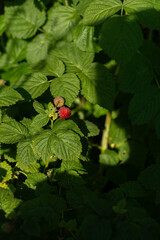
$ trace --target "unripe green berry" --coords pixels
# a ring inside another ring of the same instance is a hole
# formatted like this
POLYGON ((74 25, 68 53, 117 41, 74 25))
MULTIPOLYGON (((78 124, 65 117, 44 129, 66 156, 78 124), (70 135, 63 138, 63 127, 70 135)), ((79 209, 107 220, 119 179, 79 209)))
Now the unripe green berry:
POLYGON ((59 96, 53 99, 55 100, 53 101, 55 106, 59 108, 60 106, 61 108, 64 104, 64 99, 61 97, 59 96))

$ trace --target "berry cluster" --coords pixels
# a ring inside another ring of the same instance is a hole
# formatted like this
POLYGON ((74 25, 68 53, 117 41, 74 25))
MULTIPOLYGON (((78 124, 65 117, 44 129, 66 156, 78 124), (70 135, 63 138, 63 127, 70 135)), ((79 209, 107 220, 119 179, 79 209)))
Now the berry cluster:
POLYGON ((58 96, 59 97, 54 98, 53 102, 54 102, 55 107, 60 108, 58 112, 60 118, 62 119, 69 118, 71 115, 71 110, 67 107, 64 106, 64 100, 63 98, 58 96))

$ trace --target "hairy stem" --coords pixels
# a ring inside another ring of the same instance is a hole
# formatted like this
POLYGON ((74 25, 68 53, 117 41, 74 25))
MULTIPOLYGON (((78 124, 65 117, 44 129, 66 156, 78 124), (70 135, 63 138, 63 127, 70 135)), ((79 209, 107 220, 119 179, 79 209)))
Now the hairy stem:
POLYGON ((108 147, 108 139, 109 135, 108 137, 109 131, 111 120, 111 112, 108 112, 107 116, 106 114, 105 125, 105 130, 104 128, 102 137, 101 148, 101 152, 104 152, 108 147))
MULTIPOLYGON (((121 17, 123 14, 124 8, 122 3, 121 13, 121 17)), ((124 3, 125 1, 125 0, 122 2, 124 3)))
POLYGON ((68 0, 65 0, 65 5, 68 6, 69 6, 68 0))
POLYGON ((53 119, 51 119, 51 130, 53 127, 53 119))

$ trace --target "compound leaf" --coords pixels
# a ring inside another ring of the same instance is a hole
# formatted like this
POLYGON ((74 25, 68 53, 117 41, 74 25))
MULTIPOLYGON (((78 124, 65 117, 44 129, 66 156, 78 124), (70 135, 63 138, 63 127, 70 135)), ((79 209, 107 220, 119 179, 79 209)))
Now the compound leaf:
POLYGON ((66 71, 75 73, 80 72, 85 68, 89 67, 90 63, 93 61, 94 57, 94 53, 81 51, 74 43, 65 43, 52 50, 50 54, 51 54, 61 59, 66 65, 66 71))
POLYGON ((5 22, 7 29, 13 36, 14 37, 26 39, 32 37, 36 32, 39 27, 44 23, 45 19, 45 13, 42 9, 42 11, 36 6, 34 1, 32 0, 28 0, 26 1, 20 5, 18 3, 16 6, 16 1, 8 2, 5 3, 5 22))

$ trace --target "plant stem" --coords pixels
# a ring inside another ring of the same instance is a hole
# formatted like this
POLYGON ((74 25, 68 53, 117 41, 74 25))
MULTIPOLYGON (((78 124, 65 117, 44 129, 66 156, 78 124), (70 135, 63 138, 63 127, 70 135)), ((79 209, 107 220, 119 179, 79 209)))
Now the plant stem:
POLYGON ((49 163, 49 160, 47 160, 45 166, 44 170, 48 167, 49 163))
POLYGON ((160 83, 159 83, 157 78, 156 75, 154 75, 158 88, 160 88, 160 83))
POLYGON ((68 0, 65 0, 65 5, 68 6, 69 6, 68 0))
POLYGON ((45 33, 45 31, 41 28, 39 26, 38 30, 43 33, 45 33))
POLYGON ((102 138, 101 147, 101 152, 104 152, 108 147, 108 137, 109 131, 111 120, 111 112, 108 112, 107 116, 106 114, 105 125, 105 130, 104 128, 102 138))
MULTIPOLYGON (((122 3, 121 13, 121 17, 123 14, 124 8, 122 3)), ((122 2, 124 3, 125 1, 125 0, 122 2)))
POLYGON ((51 119, 51 130, 53 127, 53 119, 51 119))

